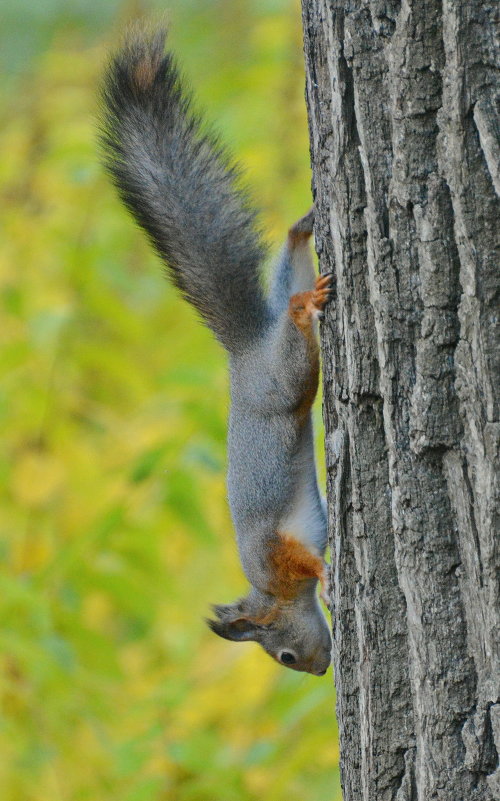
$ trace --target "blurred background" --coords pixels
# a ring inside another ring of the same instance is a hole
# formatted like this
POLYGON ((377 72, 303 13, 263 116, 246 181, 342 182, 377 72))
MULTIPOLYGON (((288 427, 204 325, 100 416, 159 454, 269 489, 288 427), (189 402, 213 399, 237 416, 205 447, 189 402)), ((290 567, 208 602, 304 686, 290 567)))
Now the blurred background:
MULTIPOLYGON (((3 0, 0 57, 2 64, 0 151, 1 237, 0 245, 1 363, 0 418, 1 422, 0 737, 0 798, 10 801, 331 801, 340 800, 332 673, 321 679, 280 668, 254 644, 236 645, 214 637, 202 622, 212 602, 229 602, 247 591, 238 561, 225 495, 225 431, 228 400, 224 353, 162 277, 160 265, 119 203, 98 162, 96 147, 97 88, 106 58, 129 20, 166 9, 158 3, 82 0, 3 0)), ((202 106, 244 166, 273 248, 278 247, 288 227, 311 203, 299 0, 169 0, 170 39, 202 106)))

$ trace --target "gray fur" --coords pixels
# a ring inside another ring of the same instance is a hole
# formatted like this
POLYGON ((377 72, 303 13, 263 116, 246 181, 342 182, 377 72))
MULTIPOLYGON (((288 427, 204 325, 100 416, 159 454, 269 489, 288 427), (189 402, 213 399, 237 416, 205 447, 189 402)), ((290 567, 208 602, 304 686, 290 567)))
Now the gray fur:
POLYGON ((101 137, 105 164, 124 202, 142 227, 165 262, 174 281, 186 297, 198 310, 226 348, 235 352, 258 334, 266 318, 267 308, 261 287, 260 270, 265 251, 255 226, 255 214, 239 184, 239 170, 230 163, 216 136, 209 132, 192 109, 190 94, 185 90, 172 54, 164 52, 166 32, 160 31, 151 36, 136 28, 110 63, 103 82, 102 99, 101 137))
MULTIPOLYGON (((281 531, 290 531, 315 555, 322 556, 326 546, 326 520, 317 485, 310 414, 297 413, 315 378, 307 342, 288 314, 289 295, 312 288, 314 274, 307 242, 289 239, 277 267, 269 299, 264 297, 259 276, 264 250, 255 229, 254 214, 238 184, 236 169, 230 166, 216 139, 203 131, 180 80, 172 55, 164 54, 165 32, 151 36, 135 31, 109 65, 104 82, 102 135, 105 163, 123 199, 164 260, 176 285, 198 310, 230 354, 231 400, 228 443, 229 454, 228 491, 242 565, 252 589, 247 597, 233 604, 214 606, 215 618, 208 623, 218 635, 237 641, 253 639, 279 661, 285 648, 297 657, 292 669, 322 674, 330 663, 331 635, 316 596, 317 579, 305 580, 299 596, 287 602, 268 591, 272 583, 271 553, 281 531)), ((312 232, 312 211, 293 227, 289 233, 312 232)))

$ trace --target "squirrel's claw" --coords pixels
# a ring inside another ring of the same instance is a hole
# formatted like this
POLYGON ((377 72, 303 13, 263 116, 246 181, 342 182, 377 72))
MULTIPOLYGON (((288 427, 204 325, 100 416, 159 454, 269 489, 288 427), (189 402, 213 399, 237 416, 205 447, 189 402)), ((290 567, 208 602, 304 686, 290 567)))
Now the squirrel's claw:
POLYGON ((317 311, 316 317, 317 316, 319 320, 324 318, 323 310, 331 296, 332 292, 331 286, 332 274, 328 273, 317 277, 311 299, 312 304, 317 311))

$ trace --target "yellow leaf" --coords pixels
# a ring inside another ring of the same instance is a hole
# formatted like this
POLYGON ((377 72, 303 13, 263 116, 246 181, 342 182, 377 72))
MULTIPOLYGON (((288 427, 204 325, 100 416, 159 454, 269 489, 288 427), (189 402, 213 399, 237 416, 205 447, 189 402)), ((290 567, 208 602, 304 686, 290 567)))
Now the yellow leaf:
POLYGON ((13 468, 11 482, 11 490, 17 502, 30 508, 37 508, 42 507, 49 503, 61 488, 64 482, 64 474, 63 467, 59 460, 51 454, 37 450, 29 450, 22 454, 13 468))

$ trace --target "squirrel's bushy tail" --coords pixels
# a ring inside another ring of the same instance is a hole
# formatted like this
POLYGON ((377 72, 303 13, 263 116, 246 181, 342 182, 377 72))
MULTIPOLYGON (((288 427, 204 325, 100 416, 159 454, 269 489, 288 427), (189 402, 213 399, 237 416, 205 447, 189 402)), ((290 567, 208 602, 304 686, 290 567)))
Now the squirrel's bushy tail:
POLYGON ((216 137, 204 131, 200 119, 192 112, 189 92, 185 92, 172 54, 164 52, 166 35, 164 30, 150 34, 136 29, 128 37, 124 45, 110 63, 103 84, 102 140, 105 164, 124 202, 142 227, 167 265, 174 281, 188 300, 195 306, 226 348, 235 351, 260 332, 266 316, 266 305, 260 283, 259 269, 264 255, 264 249, 255 227, 255 213, 249 205, 246 196, 238 187, 238 170, 230 165, 216 137))

